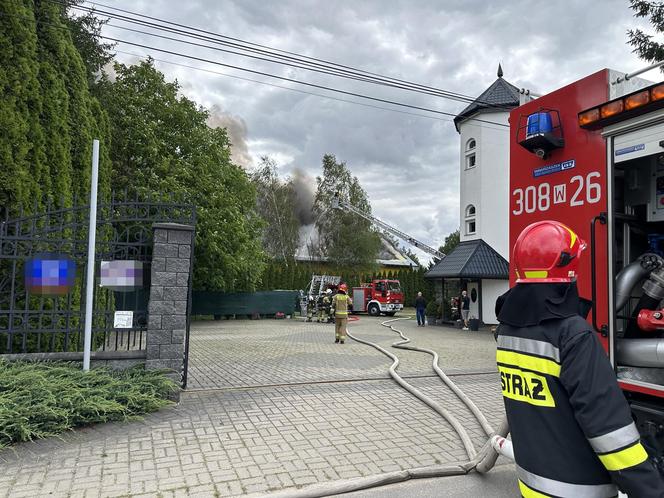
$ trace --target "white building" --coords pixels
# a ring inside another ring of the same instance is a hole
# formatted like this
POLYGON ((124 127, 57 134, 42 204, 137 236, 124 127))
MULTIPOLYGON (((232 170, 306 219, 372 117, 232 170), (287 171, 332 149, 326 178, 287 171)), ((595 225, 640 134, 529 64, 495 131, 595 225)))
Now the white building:
POLYGON ((509 111, 520 105, 520 90, 502 78, 502 68, 498 67, 498 79, 456 117, 454 121, 460 136, 460 245, 427 273, 427 277, 439 282, 445 301, 460 294, 460 290, 466 289, 471 299, 471 315, 487 324, 497 323, 494 310, 496 298, 508 290, 509 258, 509 111))

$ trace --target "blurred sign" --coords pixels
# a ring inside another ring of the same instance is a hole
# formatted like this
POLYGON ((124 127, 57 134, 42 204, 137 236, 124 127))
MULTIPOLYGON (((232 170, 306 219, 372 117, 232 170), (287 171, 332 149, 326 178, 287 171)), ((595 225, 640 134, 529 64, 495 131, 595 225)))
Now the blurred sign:
POLYGON ((75 262, 65 256, 57 255, 40 255, 26 261, 25 270, 25 286, 30 294, 50 296, 62 296, 67 294, 73 287, 76 275, 76 266, 75 262))
POLYGON ((128 292, 143 286, 143 262, 130 260, 117 260, 113 261, 102 261, 100 265, 100 286, 108 288, 115 291, 128 292))
POLYGON ((133 311, 116 311, 114 315, 114 328, 119 329, 125 329, 133 327, 133 311))

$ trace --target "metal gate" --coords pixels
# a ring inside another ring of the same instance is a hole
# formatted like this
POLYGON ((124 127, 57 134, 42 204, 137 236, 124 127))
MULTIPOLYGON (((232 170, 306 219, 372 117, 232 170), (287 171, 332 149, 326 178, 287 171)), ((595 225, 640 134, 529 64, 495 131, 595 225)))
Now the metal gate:
MULTIPOLYGON (((85 308, 89 205, 76 205, 66 208, 56 208, 49 204, 43 213, 26 215, 20 210, 18 216, 0 221, 0 354, 24 353, 81 352, 83 348, 83 333, 85 308), (35 258, 67 259, 74 269, 69 293, 61 295, 40 295, 30 291, 30 286, 26 284, 26 267, 35 258)), ((152 224, 156 222, 169 222, 196 225, 195 207, 184 203, 131 199, 124 193, 117 197, 113 195, 110 202, 98 204, 95 270, 99 276, 100 261, 135 261, 143 270, 143 283, 129 291, 121 292, 112 288, 95 286, 92 331, 92 351, 133 351, 146 349, 150 267, 152 256, 152 224), (133 322, 129 328, 114 329, 114 315, 116 310, 133 310, 133 322)))

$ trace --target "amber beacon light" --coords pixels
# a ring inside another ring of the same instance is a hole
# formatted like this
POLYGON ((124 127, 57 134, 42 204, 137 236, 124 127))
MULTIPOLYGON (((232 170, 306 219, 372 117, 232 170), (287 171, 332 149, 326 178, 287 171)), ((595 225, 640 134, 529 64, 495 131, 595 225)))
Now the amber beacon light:
POLYGON ((592 129, 596 129, 609 125, 618 121, 631 118, 657 109, 664 108, 664 84, 660 83, 653 86, 638 91, 583 111, 578 114, 578 123, 581 128, 592 129))

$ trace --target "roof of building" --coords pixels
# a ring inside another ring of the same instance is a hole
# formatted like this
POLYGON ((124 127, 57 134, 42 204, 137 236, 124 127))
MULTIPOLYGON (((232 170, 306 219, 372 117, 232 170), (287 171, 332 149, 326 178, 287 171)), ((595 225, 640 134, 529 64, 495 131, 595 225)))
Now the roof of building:
POLYGON ((495 105, 506 110, 519 106, 519 89, 515 86, 503 79, 503 74, 501 66, 499 64, 498 73, 498 79, 478 97, 455 117, 454 121, 457 131, 459 131, 459 126, 461 122, 479 112, 486 110, 495 110, 495 105))
MULTIPOLYGON (((417 268, 418 264, 407 255, 397 248, 391 241, 386 238, 381 236, 381 247, 376 262, 378 265, 392 267, 404 267, 417 268)), ((306 244, 301 244, 295 255, 295 261, 318 262, 324 262, 329 260, 326 256, 310 255, 309 250, 306 244)))
POLYGON ((482 239, 465 241, 458 244, 455 249, 425 274, 425 278, 482 278, 505 279, 509 278, 509 264, 503 257, 482 239))

